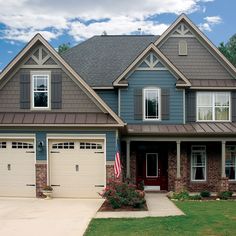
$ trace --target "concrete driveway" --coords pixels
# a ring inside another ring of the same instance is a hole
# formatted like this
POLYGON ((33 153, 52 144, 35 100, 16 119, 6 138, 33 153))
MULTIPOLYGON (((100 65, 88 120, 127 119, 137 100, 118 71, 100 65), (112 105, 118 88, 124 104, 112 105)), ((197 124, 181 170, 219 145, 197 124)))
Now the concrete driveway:
POLYGON ((83 235, 91 219, 95 216, 96 212, 102 204, 103 200, 97 199, 54 199, 50 200, 36 199, 0 198, 0 235, 5 236, 43 236, 74 236, 74 235, 78 236, 83 235))

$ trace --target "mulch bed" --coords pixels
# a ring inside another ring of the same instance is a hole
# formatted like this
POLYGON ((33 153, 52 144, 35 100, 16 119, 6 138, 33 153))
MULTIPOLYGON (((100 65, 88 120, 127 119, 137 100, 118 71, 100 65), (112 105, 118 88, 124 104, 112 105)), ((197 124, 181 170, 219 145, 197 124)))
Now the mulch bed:
POLYGON ((98 211, 99 212, 108 212, 113 211, 111 212, 127 211, 148 211, 148 209, 146 203, 144 204, 143 208, 134 208, 130 206, 122 206, 121 208, 113 209, 111 205, 106 201, 102 204, 102 205, 98 211))

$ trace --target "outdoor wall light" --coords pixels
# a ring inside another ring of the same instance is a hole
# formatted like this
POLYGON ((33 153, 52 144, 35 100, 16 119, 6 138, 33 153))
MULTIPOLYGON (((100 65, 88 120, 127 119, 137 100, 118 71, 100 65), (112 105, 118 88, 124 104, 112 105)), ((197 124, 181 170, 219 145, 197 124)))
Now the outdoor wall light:
POLYGON ((41 151, 39 152, 43 151, 44 146, 44 142, 43 141, 39 141, 38 144, 38 151, 41 151))

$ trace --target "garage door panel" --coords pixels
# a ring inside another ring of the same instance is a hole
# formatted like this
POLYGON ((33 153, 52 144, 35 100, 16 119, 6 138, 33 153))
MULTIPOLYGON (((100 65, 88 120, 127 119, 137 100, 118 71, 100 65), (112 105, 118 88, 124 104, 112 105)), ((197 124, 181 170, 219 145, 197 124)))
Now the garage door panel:
POLYGON ((19 197, 35 197, 35 186, 26 186, 29 185, 35 185, 35 157, 33 144, 33 140, 22 140, 18 141, 14 139, 15 140, 0 141, 0 196, 19 197), (5 148, 1 148, 1 142, 6 142, 5 148))
POLYGON ((94 187, 97 186, 104 185, 105 177, 105 161, 103 149, 104 147, 103 141, 93 140, 56 140, 50 142, 50 163, 51 181, 50 181, 52 185, 60 185, 54 187, 54 197, 82 197, 99 198, 98 192, 102 191, 103 187, 94 187), (55 149, 60 143, 60 147, 69 142, 69 143, 73 143, 73 149, 55 149))

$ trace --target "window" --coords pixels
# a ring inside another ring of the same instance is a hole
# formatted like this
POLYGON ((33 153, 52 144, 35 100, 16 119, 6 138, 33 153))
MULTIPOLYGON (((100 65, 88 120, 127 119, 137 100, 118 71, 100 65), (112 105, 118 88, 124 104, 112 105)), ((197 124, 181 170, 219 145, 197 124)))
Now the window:
POLYGON ((197 95, 197 121, 230 121, 230 93, 228 92, 198 92, 197 95))
POLYGON ((0 149, 1 149, 5 148, 4 149, 8 146, 6 146, 6 142, 0 142, 0 149))
POLYGON ((226 177, 228 177, 230 181, 231 180, 236 180, 236 170, 235 172, 236 166, 236 146, 226 146, 226 162, 225 166, 226 170, 225 169, 226 173, 226 177))
POLYGON ((102 144, 96 143, 85 142, 81 142, 80 145, 80 149, 102 149, 102 144))
POLYGON ((206 147, 204 146, 192 146, 191 151, 191 180, 194 181, 205 181, 206 179, 206 147))
POLYGON ((56 143, 52 145, 52 149, 74 149, 74 142, 66 142, 62 143, 56 143))
POLYGON ((33 144, 29 143, 17 142, 12 142, 12 148, 15 149, 33 149, 34 148, 33 144))
POLYGON ((37 74, 33 74, 32 77, 32 108, 42 109, 49 108, 49 74, 44 74, 41 73, 37 74))
POLYGON ((146 88, 148 89, 144 89, 144 120, 160 120, 160 89, 154 88, 146 88))

